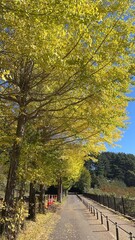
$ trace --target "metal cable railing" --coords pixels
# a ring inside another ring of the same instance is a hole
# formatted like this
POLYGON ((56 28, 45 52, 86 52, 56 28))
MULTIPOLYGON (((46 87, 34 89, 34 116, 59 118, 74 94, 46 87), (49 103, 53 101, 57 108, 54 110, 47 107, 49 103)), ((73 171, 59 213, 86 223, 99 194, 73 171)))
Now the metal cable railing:
POLYGON ((117 222, 112 221, 109 217, 105 215, 98 209, 94 206, 90 204, 87 200, 83 198, 79 195, 77 195, 77 196, 87 208, 91 214, 93 214, 99 221, 100 219, 101 224, 106 224, 107 231, 110 231, 110 221, 115 227, 116 240, 122 240, 124 239, 120 239, 119 233, 119 229, 120 229, 127 234, 128 239, 131 240, 135 239, 135 236, 133 236, 132 232, 129 232, 124 229, 120 226, 119 226, 117 222))
POLYGON ((135 216, 135 199, 131 199, 120 197, 111 196, 105 195, 100 195, 89 193, 84 193, 83 195, 86 197, 91 199, 97 202, 98 202, 103 205, 108 207, 109 208, 114 209, 114 210, 119 212, 124 215, 128 215, 130 217, 134 218, 135 216))

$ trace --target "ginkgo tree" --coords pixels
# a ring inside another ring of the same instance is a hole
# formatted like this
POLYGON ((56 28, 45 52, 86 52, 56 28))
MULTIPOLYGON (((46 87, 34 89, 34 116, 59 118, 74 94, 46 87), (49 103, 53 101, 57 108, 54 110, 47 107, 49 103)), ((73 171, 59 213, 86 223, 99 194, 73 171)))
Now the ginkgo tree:
MULTIPOLYGON (((39 197, 39 211, 40 213, 44 213, 45 209, 45 202, 44 204, 45 198, 45 187, 48 187, 55 184, 56 182, 56 177, 54 173, 55 163, 58 157, 57 156, 58 154, 56 150, 43 145, 38 143, 35 144, 31 143, 32 144, 25 143, 22 149, 21 157, 20 162, 18 173, 19 181, 23 183, 24 190, 25 192, 25 185, 26 183, 30 183, 29 205, 29 209, 28 218, 35 221, 36 217, 36 203, 35 190, 35 186, 39 185, 40 186, 39 197)), ((23 194, 21 190, 22 196, 21 196, 23 199, 23 194)))
MULTIPOLYGON (((11 209, 14 208, 14 192, 22 145, 27 124, 31 121, 46 119, 52 127, 54 122, 54 130, 59 128, 60 136, 72 141, 78 139, 86 141, 90 140, 93 145, 97 139, 96 146, 100 145, 105 141, 113 142, 119 135, 118 127, 123 127, 126 117, 126 113, 125 109, 127 105, 128 99, 125 94, 129 91, 129 88, 132 83, 133 61, 133 12, 132 1, 117 2, 107 1, 72 1, 67 0, 61 1, 38 1, 22 0, 24 1, 14 0, 11 2, 7 0, 2 0, 0 4, 1 29, 0 36, 1 40, 0 45, 1 61, 0 99, 6 106, 12 106, 11 117, 13 120, 10 125, 11 129, 14 123, 14 135, 10 155, 10 165, 5 197, 6 206, 7 206, 6 216, 11 218, 14 213, 11 209)), ((49 127, 46 124, 45 128, 48 132, 49 127)))
MULTIPOLYGON (((77 181, 80 175, 82 168, 84 164, 84 157, 86 154, 86 147, 83 148, 80 144, 67 144, 69 148, 65 147, 63 150, 57 146, 57 141, 55 144, 55 148, 49 145, 42 145, 39 141, 35 144, 31 143, 32 144, 24 144, 22 149, 19 169, 18 173, 18 177, 22 183, 31 182, 30 187, 30 193, 33 194, 32 203, 30 194, 29 201, 29 219, 35 220, 35 194, 34 185, 38 183, 43 186, 58 185, 58 199, 61 203, 62 199, 62 185, 67 186, 69 183, 77 181)), ((44 203, 44 199, 40 200, 45 204, 44 203)), ((22 188, 20 193, 22 193, 22 188)), ((40 204, 41 206, 41 201, 40 204)))

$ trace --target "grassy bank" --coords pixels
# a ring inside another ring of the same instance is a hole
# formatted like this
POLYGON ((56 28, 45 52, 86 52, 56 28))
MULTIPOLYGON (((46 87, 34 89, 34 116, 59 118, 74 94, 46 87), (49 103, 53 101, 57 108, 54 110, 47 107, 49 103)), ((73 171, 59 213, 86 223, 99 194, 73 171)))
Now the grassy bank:
POLYGON ((20 232, 19 237, 18 235, 18 240, 37 240, 47 240, 51 239, 49 237, 54 227, 58 221, 59 219, 59 217, 57 213, 49 212, 48 213, 44 215, 42 214, 38 214, 37 217, 36 222, 28 221, 26 222, 24 230, 20 232))
POLYGON ((130 198, 132 199, 135 198, 135 187, 127 187, 123 182, 116 180, 110 181, 104 178, 102 179, 101 179, 99 188, 94 188, 89 190, 89 193, 92 193, 102 195, 111 195, 119 197, 130 198))

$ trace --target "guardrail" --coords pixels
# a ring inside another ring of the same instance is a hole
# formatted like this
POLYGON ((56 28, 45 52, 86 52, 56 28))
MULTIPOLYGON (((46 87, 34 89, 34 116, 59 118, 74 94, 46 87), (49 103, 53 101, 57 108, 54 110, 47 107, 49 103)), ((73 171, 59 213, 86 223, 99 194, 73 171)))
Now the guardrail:
POLYGON ((122 197, 109 196, 105 195, 100 195, 88 193, 87 193, 82 194, 86 197, 91 199, 97 202, 98 202, 103 205, 113 209, 116 211, 117 211, 123 214, 123 215, 127 215, 133 217, 134 219, 135 215, 135 200, 133 199, 129 199, 122 197))
POLYGON ((126 231, 126 230, 119 226, 117 222, 112 221, 109 217, 105 215, 98 209, 94 206, 89 203, 88 201, 83 198, 81 198, 81 196, 77 194, 77 196, 87 208, 91 214, 92 214, 98 219, 96 220, 100 220, 101 224, 105 224, 106 226, 107 231, 110 231, 110 222, 115 226, 116 240, 122 240, 124 239, 120 239, 119 234, 119 229, 120 229, 126 233, 129 240, 131 240, 135 239, 135 235, 134 237, 132 232, 130 232, 126 231))

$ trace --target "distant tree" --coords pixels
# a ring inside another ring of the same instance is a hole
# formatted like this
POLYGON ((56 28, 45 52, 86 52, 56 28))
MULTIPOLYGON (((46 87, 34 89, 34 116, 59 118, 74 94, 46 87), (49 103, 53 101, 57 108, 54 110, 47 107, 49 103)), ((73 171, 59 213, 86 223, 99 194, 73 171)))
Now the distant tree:
POLYGON ((76 187, 83 193, 84 192, 88 192, 90 188, 91 184, 91 177, 89 171, 84 167, 81 173, 80 179, 79 180, 76 184, 76 187))
POLYGON ((135 170, 134 172, 129 170, 128 170, 126 174, 126 181, 125 181, 128 187, 129 186, 135 186, 135 170))
POLYGON ((128 186, 135 186, 135 156, 132 154, 119 153, 107 152, 103 152, 98 156, 98 160, 99 161, 95 162, 92 160, 87 161, 86 164, 85 163, 87 169, 91 172, 92 180, 92 186, 98 185, 98 181, 97 181, 96 177, 99 176, 112 180, 116 179, 123 182, 128 186))

